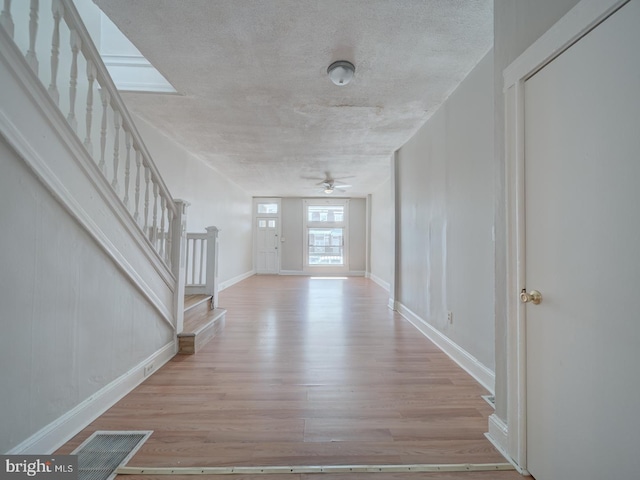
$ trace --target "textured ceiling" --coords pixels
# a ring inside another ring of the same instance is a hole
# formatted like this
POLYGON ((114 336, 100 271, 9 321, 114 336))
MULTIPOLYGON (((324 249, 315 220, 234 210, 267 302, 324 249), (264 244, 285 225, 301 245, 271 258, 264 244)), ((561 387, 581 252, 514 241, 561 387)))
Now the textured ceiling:
POLYGON ((388 178, 390 155, 410 138, 492 46, 492 0, 135 0, 94 0, 152 64, 174 85, 180 95, 123 94, 132 110, 255 196, 316 196, 320 190, 313 184, 322 180, 326 172, 353 185, 348 194, 363 197, 388 178), (335 60, 348 60, 356 65, 355 78, 348 86, 337 87, 327 78, 326 69, 335 60))

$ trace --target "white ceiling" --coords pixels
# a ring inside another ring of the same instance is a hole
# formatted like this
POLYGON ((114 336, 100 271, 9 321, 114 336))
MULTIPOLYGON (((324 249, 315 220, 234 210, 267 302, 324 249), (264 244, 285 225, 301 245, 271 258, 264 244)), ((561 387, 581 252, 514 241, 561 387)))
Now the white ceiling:
POLYGON ((180 95, 123 93, 129 108, 255 196, 316 196, 319 191, 314 184, 322 180, 326 172, 353 185, 348 195, 364 197, 389 177, 389 157, 411 137, 493 45, 492 0, 138 0, 94 0, 152 64, 171 82, 180 95), (326 69, 335 60, 349 60, 357 66, 354 80, 347 86, 337 87, 327 78, 326 69))

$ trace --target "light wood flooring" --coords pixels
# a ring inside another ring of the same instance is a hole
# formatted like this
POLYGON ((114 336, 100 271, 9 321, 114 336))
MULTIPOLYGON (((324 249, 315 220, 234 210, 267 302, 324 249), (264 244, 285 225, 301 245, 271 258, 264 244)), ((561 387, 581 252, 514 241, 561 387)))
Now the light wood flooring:
MULTIPOLYGON (((481 397, 486 391, 403 318, 387 308, 387 294, 372 281, 356 276, 341 281, 290 276, 254 276, 220 293, 219 304, 228 311, 224 330, 194 356, 177 356, 68 443, 58 453, 68 453, 95 430, 154 430, 153 435, 129 463, 133 466, 222 466, 485 463, 506 461, 484 437, 491 408, 481 397)), ((521 478, 515 471, 495 472, 371 474, 233 475, 234 480, 263 479, 364 479, 513 480, 521 478)), ((120 476, 120 480, 169 480, 177 477, 120 476)))

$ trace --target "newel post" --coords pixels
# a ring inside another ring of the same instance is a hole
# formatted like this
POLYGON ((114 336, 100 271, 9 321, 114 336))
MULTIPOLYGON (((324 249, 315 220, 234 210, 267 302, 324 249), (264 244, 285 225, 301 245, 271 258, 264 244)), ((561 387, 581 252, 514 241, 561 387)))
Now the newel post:
POLYGON ((217 227, 211 226, 206 228, 207 234, 207 250, 206 293, 212 295, 212 309, 218 307, 218 262, 219 240, 218 235, 220 231, 217 227))
POLYGON ((176 333, 181 333, 183 329, 184 309, 185 281, 186 257, 186 221, 187 217, 186 212, 189 203, 183 200, 174 200, 177 212, 172 219, 171 232, 171 258, 172 272, 176 279, 176 287, 174 291, 174 313, 176 321, 176 333))

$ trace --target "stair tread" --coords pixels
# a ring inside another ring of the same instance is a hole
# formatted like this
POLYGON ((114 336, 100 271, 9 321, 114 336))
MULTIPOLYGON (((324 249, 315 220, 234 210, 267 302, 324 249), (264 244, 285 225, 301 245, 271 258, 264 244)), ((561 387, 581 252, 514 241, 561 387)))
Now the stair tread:
POLYGON ((214 308, 216 309, 206 311, 196 310, 191 314, 185 313, 182 333, 178 336, 189 336, 196 335, 209 325, 215 322, 226 313, 226 310, 222 308, 214 308))
POLYGON ((184 300, 184 311, 185 313, 203 303, 210 300, 213 296, 206 294, 194 294, 192 295, 185 295, 184 300))

